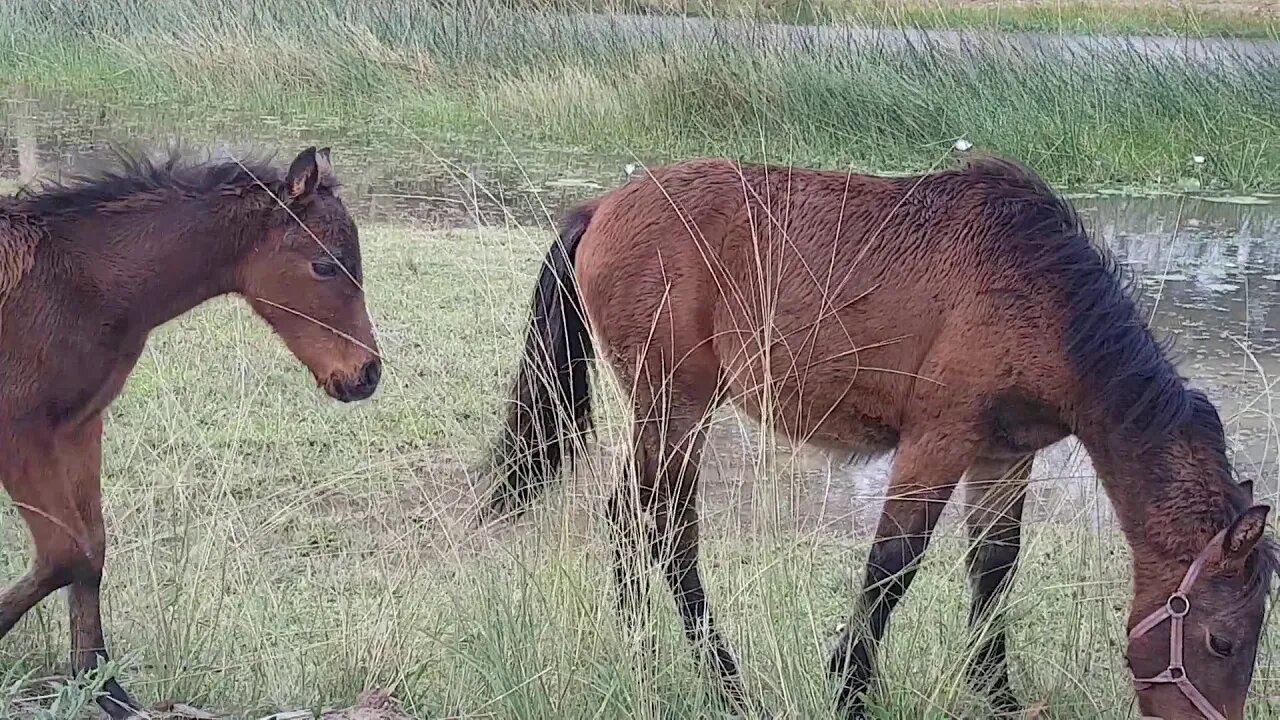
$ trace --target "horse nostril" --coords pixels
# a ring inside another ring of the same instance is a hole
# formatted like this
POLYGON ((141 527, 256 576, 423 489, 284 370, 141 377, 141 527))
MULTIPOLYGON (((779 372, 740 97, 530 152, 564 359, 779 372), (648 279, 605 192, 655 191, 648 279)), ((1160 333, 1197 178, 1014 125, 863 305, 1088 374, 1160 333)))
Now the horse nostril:
POLYGON ((379 382, 381 373, 380 360, 374 359, 365 364, 362 369, 361 376, 361 384, 370 387, 374 386, 379 382))

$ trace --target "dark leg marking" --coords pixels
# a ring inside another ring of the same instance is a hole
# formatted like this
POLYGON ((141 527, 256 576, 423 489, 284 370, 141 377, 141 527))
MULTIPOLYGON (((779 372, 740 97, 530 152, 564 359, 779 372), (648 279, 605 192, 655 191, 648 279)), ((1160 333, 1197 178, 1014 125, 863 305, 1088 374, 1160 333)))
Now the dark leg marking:
POLYGON ((970 628, 979 644, 966 669, 969 680, 975 689, 988 695, 995 710, 1002 714, 1015 714, 1021 710, 1021 704, 1012 690, 1008 672, 1006 620, 1002 601, 1014 577, 1020 551, 1021 523, 1033 456, 1010 462, 989 462, 976 464, 970 471, 966 491, 968 510, 967 524, 971 542, 967 558, 971 587, 970 628))

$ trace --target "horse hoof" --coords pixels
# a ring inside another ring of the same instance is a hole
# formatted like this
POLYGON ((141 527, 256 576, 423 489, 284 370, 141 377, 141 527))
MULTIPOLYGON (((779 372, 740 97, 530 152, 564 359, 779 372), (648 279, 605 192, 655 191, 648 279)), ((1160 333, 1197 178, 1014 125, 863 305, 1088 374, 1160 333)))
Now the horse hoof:
POLYGON ((733 717, 770 717, 768 713, 764 712, 763 708, 753 705, 739 686, 734 688, 723 688, 717 693, 721 703, 733 717))
POLYGON ((113 720, 152 720, 153 716, 136 703, 115 679, 109 679, 103 687, 103 694, 98 697, 97 702, 102 711, 113 720))
POLYGON ((1021 702, 1011 693, 1006 692, 994 696, 991 701, 991 706, 995 717, 1000 718, 1020 718, 1024 717, 1024 708, 1021 702))
POLYGON ((169 701, 165 701, 152 706, 153 710, 160 713, 159 717, 174 720, 219 720, 219 716, 193 707, 184 703, 169 701))

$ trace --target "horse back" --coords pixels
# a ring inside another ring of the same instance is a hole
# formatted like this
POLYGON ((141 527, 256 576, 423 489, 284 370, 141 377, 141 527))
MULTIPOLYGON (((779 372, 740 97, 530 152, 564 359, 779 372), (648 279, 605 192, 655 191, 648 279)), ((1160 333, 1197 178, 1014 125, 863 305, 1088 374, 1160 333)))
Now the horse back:
POLYGON ((659 169, 603 197, 583 246, 584 297, 607 350, 618 350, 624 374, 631 357, 664 355, 664 376, 674 362, 710 345, 720 380, 739 406, 760 417, 768 407, 786 435, 869 454, 894 447, 906 426, 949 413, 976 421, 990 404, 1033 407, 1048 437, 1061 431, 1057 418, 1069 380, 1060 338, 1065 320, 1052 269, 1036 265, 1037 243, 1075 242, 1035 224, 1045 217, 1058 225, 1061 202, 1038 179, 1015 165, 994 161, 912 177, 892 177, 699 160, 659 169))
MULTIPOLYGON (((592 205, 592 217, 577 251, 575 272, 585 308, 605 354, 620 358, 646 357, 648 362, 670 369, 686 360, 688 348, 700 346, 712 330, 712 311, 721 296, 713 269, 743 203, 742 177, 732 162, 705 159, 657 168, 598 198, 592 205)), ((615 369, 628 376, 633 369, 632 361, 615 364, 615 369)))

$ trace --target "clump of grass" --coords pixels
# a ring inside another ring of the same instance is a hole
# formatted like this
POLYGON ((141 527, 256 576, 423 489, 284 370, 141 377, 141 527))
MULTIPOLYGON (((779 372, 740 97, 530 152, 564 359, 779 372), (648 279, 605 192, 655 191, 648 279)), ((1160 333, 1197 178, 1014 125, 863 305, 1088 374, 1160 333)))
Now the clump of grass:
POLYGON ((181 107, 194 116, 229 102, 249 117, 329 114, 365 128, 433 134, 447 131, 548 142, 591 150, 626 151, 657 159, 711 153, 803 164, 914 172, 936 164, 957 138, 1023 159, 1057 183, 1177 185, 1192 174, 1210 185, 1256 190, 1280 187, 1280 61, 1275 54, 1241 54, 1226 48, 1218 62, 1150 55, 1136 46, 1121 44, 1073 55, 976 39, 959 50, 928 41, 905 53, 888 40, 833 27, 811 32, 753 23, 656 26, 648 21, 521 12, 484 0, 348 3, 287 0, 264 4, 181 0, 158 5, 134 0, 23 0, 0 7, 0 22, 11 34, 0 50, 0 71, 24 86, 150 106, 181 107), (1208 162, 1192 167, 1191 157, 1204 156, 1208 162))

